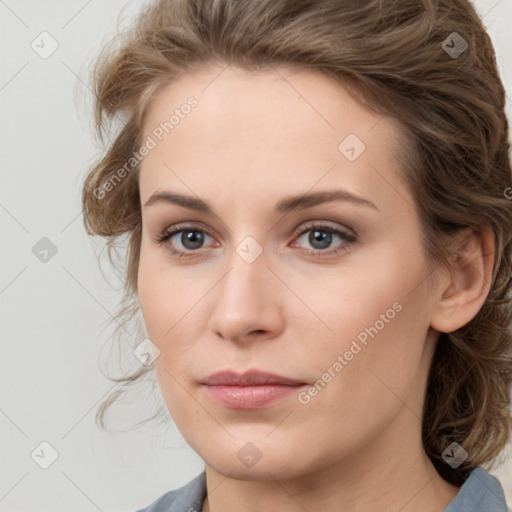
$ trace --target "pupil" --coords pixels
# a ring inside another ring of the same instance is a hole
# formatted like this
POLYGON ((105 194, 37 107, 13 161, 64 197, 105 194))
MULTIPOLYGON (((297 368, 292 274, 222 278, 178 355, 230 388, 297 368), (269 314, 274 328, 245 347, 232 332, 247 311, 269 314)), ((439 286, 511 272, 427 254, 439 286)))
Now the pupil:
POLYGON ((203 235, 199 233, 201 232, 188 230, 182 233, 182 240, 183 246, 189 249, 195 249, 200 247, 203 241, 203 235))
POLYGON ((319 248, 324 248, 329 247, 332 238, 332 234, 327 232, 319 231, 312 231, 309 237, 309 242, 314 246, 315 243, 320 242, 320 247, 316 247, 319 248))

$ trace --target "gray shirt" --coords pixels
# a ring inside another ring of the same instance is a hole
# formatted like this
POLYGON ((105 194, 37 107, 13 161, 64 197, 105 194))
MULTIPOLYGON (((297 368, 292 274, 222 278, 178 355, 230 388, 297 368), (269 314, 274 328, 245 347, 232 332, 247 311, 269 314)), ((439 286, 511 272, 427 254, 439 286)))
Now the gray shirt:
MULTIPOLYGON (((512 512, 507 506, 502 486, 498 480, 482 468, 478 467, 472 471, 454 499, 448 505, 443 512, 512 512)), ((147 507, 136 512, 201 512, 203 502, 206 495, 206 475, 204 471, 181 488, 167 492, 147 507)))

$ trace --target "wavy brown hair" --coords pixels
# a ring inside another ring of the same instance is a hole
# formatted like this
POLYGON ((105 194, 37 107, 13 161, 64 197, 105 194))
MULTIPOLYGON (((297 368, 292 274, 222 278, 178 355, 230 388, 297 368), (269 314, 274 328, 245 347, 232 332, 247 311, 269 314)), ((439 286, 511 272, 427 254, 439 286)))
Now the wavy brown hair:
MULTIPOLYGON (((120 180, 119 170, 141 146, 144 120, 152 101, 164 86, 188 72, 217 63, 251 69, 288 64, 324 73, 339 81, 367 109, 397 119, 406 144, 397 149, 403 179, 414 197, 423 227, 425 253, 430 264, 447 264, 450 255, 448 237, 467 227, 478 231, 489 225, 494 233, 495 255, 490 293, 480 311, 468 324, 451 333, 440 333, 429 376, 422 421, 423 448, 444 480, 460 486, 474 466, 492 466, 509 438, 511 429, 512 334, 511 330, 512 184, 508 122, 504 111, 506 94, 498 72, 493 44, 470 0, 162 0, 146 5, 135 22, 110 41, 94 65, 91 84, 95 94, 95 125, 101 141, 111 132, 114 118, 121 121, 110 142, 86 177, 83 186, 83 212, 86 232, 106 238, 110 260, 122 270, 124 292, 117 318, 123 346, 124 326, 137 315, 137 278, 141 233, 141 213, 138 183, 138 164, 120 180), (455 470, 443 461, 442 452, 455 440, 468 452, 468 458, 455 470), (111 254, 123 237, 128 243, 124 267, 113 262, 111 254), (115 185, 106 193, 105 184, 115 179, 115 185), (467 49, 458 45, 464 39, 467 49)), ((154 377, 151 367, 141 366, 113 380, 122 385, 99 407, 96 417, 103 428, 106 409, 135 382, 154 377)), ((134 346, 142 340, 133 336, 134 346)))

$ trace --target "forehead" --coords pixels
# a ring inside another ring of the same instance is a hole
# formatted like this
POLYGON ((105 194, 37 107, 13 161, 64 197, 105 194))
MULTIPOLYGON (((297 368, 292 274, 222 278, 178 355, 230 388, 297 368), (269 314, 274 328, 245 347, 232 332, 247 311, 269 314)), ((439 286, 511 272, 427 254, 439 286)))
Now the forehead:
POLYGON ((237 125, 246 132, 250 129, 257 129, 261 132, 277 133, 277 128, 286 126, 289 130, 280 133, 283 140, 290 133, 295 135, 316 132, 320 135, 337 133, 339 137, 349 127, 363 137, 369 131, 381 123, 380 135, 389 134, 390 128, 397 132, 395 123, 390 119, 369 111, 355 101, 341 83, 318 71, 293 67, 289 65, 255 70, 247 70, 231 66, 211 66, 182 76, 169 84, 157 94, 150 106, 144 130, 148 135, 154 127, 169 119, 173 112, 186 104, 189 98, 194 97, 198 103, 186 124, 194 124, 195 132, 221 136, 222 130, 237 125), (205 123, 206 119, 215 120, 215 126, 205 123), (307 122, 299 125, 297 121, 307 122))
POLYGON ((367 110, 356 102, 341 84, 321 73, 287 66, 249 71, 231 66, 218 66, 185 75, 165 87, 153 101, 145 122, 143 140, 150 138, 156 143, 141 164, 140 189, 142 202, 158 188, 176 184, 184 192, 187 186, 198 195, 213 195, 237 188, 242 193, 272 194, 274 190, 301 191, 309 189, 321 180, 324 187, 344 185, 353 191, 373 196, 382 195, 382 200, 396 200, 396 191, 389 190, 383 194, 383 185, 398 187, 396 152, 400 146, 400 132, 396 121, 367 110))

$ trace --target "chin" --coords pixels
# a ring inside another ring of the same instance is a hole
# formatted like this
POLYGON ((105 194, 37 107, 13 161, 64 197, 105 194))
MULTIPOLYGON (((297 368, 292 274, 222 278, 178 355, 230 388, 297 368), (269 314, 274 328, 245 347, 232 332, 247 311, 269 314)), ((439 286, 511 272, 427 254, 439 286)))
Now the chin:
POLYGON ((308 462, 306 453, 298 454, 292 442, 288 442, 289 450, 284 442, 276 437, 273 441, 269 438, 265 439, 266 434, 254 442, 247 441, 248 437, 240 438, 230 438, 230 442, 218 443, 209 443, 207 447, 200 444, 192 447, 204 461, 206 465, 212 468, 220 474, 233 479, 242 480, 272 481, 296 477, 308 473, 312 470, 308 462))

